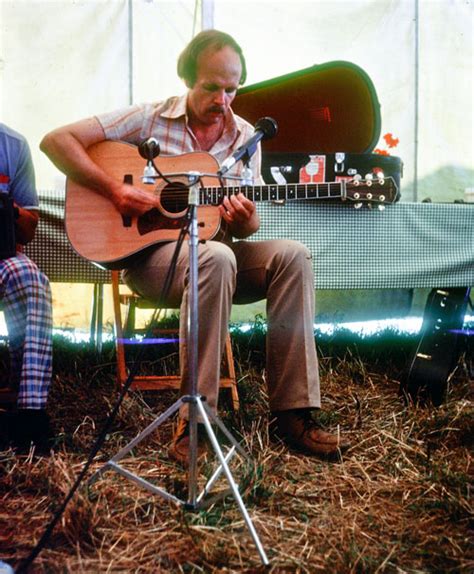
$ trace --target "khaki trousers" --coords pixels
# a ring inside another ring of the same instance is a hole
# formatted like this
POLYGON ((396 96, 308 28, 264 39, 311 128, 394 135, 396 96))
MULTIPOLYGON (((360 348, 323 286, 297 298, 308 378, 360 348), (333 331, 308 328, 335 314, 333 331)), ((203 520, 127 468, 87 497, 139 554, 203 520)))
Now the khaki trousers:
MULTIPOLYGON (((228 327, 232 303, 243 304, 266 299, 267 319, 266 361, 269 402, 271 411, 320 406, 320 390, 318 363, 314 338, 314 288, 311 256, 307 248, 299 242, 282 239, 261 242, 239 241, 229 244, 209 240, 198 247, 198 307, 199 311, 198 348, 198 392, 207 398, 209 406, 215 410, 217 406, 221 359, 228 327)), ((124 279, 131 289, 148 299, 158 301, 176 243, 165 243, 124 272, 124 279)), ((188 393, 187 340, 188 292, 188 245, 184 242, 177 261, 175 276, 169 294, 164 302, 165 306, 180 308, 180 355, 182 378, 181 393, 188 393)))

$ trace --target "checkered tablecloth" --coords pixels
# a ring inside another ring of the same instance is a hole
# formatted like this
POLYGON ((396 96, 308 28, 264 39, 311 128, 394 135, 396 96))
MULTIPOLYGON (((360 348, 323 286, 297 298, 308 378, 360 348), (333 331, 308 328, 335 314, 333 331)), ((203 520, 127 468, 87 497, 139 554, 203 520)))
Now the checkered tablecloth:
MULTIPOLYGON (((263 226, 255 236, 254 240, 287 237, 304 242, 312 252, 315 272, 315 288, 320 289, 381 289, 474 286, 474 204, 399 203, 387 206, 383 212, 365 207, 356 211, 351 205, 325 205, 308 202, 289 202, 284 205, 265 203, 258 204, 263 226)), ((40 193, 41 220, 36 240, 26 249, 28 253, 48 275, 52 282, 104 283, 110 281, 110 274, 77 256, 70 246, 64 230, 64 192, 44 191, 40 193)))
POLYGON ((254 239, 266 239, 278 236, 300 240, 308 246, 313 255, 316 289, 361 289, 414 288, 474 286, 474 204, 463 204, 399 203, 387 206, 384 211, 364 207, 357 210, 349 205, 312 205, 308 202, 290 202, 285 205, 264 204, 259 208, 263 225, 254 239))

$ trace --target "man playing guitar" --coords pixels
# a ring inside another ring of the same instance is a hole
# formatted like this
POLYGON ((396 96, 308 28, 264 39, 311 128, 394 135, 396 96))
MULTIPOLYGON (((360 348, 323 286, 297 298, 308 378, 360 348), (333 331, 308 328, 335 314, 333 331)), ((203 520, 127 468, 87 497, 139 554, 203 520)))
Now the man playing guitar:
MULTIPOLYGON (((255 242, 244 240, 258 230, 260 223, 255 204, 241 193, 224 199, 217 208, 225 231, 222 241, 212 239, 199 244, 199 305, 198 392, 206 397, 210 408, 217 409, 220 364, 232 303, 248 303, 267 298, 267 379, 270 407, 276 433, 294 448, 319 456, 332 457, 349 446, 346 441, 319 428, 312 415, 320 406, 320 385, 314 335, 314 287, 311 255, 304 245, 288 239, 255 242)), ((214 30, 207 30, 197 35, 183 51, 178 61, 178 73, 188 88, 187 94, 157 103, 133 106, 87 119, 56 129, 44 137, 40 147, 69 178, 109 200, 120 214, 134 219, 159 207, 159 199, 145 189, 111 176, 88 155, 88 148, 106 140, 116 140, 138 145, 149 137, 156 138, 165 157, 194 152, 209 152, 220 163, 254 134, 252 126, 232 112, 231 105, 238 88, 246 79, 246 67, 241 48, 230 35, 214 30)), ((174 250, 174 240, 156 245, 138 255, 125 269, 123 279, 133 290, 148 299, 158 299, 174 250)), ((175 278, 165 303, 171 307, 180 306, 182 383, 182 393, 187 391, 186 337, 188 286, 188 246, 183 244, 177 263, 175 278)), ((179 428, 169 453, 172 457, 184 463, 188 460, 189 444, 187 426, 184 422, 179 428)), ((255 182, 261 182, 260 170, 261 152, 259 147, 249 163, 255 182)), ((243 167, 237 163, 229 174, 238 175, 243 167)), ((200 453, 205 451, 205 443, 200 441, 200 453)))

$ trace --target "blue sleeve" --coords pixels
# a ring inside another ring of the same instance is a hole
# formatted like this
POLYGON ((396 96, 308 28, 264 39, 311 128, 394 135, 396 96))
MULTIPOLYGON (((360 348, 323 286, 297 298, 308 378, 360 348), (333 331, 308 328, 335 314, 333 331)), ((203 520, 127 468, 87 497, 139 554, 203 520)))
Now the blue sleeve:
POLYGON ((20 206, 26 208, 37 208, 39 204, 35 180, 35 174, 30 149, 26 140, 23 140, 18 148, 17 163, 15 173, 10 184, 11 191, 15 202, 20 206))

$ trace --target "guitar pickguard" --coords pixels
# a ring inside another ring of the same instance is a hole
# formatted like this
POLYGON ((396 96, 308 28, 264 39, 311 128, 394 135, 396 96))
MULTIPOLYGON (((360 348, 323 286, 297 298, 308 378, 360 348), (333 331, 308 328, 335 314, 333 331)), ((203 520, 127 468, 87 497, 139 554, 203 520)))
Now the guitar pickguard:
POLYGON ((137 223, 137 227, 138 233, 142 236, 158 230, 179 230, 182 225, 183 218, 171 218, 167 217, 156 208, 154 208, 138 218, 137 223))

